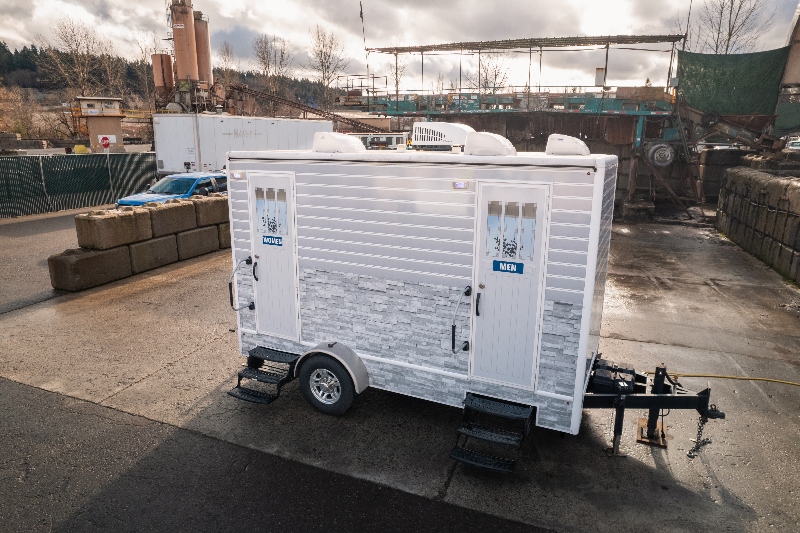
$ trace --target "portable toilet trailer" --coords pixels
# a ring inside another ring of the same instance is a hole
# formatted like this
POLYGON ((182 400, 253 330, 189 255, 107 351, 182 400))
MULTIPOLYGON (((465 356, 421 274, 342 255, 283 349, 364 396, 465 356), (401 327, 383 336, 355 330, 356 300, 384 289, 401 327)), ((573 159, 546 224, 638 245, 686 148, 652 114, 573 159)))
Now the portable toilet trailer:
MULTIPOLYGON (((371 387, 522 421, 525 434, 532 425, 577 435, 590 368, 597 354, 609 250, 618 159, 615 155, 593 155, 579 139, 552 134, 545 153, 517 153, 509 141, 494 134, 469 132, 463 152, 367 151, 357 138, 334 133, 316 133, 312 151, 229 152, 229 198, 234 270, 230 278, 231 304, 237 312, 240 351, 248 359, 231 396, 266 404, 278 397, 281 385, 297 377, 305 398, 319 411, 342 415, 360 392, 371 387)), ((457 446, 451 457, 475 464, 489 460, 457 446)), ((466 435, 492 429, 469 423, 458 430, 466 435)), ((522 441, 497 429, 494 440, 522 441)))

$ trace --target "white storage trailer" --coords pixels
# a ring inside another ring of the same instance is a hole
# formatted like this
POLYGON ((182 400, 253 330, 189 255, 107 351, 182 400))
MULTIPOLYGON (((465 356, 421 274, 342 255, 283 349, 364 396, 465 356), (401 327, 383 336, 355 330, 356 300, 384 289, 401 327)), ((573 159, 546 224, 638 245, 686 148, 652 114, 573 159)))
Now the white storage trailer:
POLYGON ((581 140, 552 135, 548 153, 516 153, 505 139, 490 134, 470 133, 463 153, 365 151, 359 140, 336 134, 317 134, 313 151, 230 152, 228 181, 236 298, 231 292, 231 305, 237 309, 241 353, 249 359, 232 394, 243 399, 269 404, 284 383, 298 376, 305 397, 321 411, 339 415, 368 386, 459 407, 467 400, 535 421, 535 425, 572 434, 578 433, 589 372, 598 349, 618 161, 614 155, 591 155, 581 140), (244 379, 277 385, 278 391, 269 392, 241 385, 244 379))
POLYGON ((184 172, 221 170, 226 164, 228 152, 246 150, 306 150, 312 147, 314 132, 332 132, 332 121, 237 116, 206 113, 192 114, 159 113, 153 115, 154 137, 158 174, 169 174, 184 172))
MULTIPOLYGON (((276 400, 283 384, 298 378, 302 394, 318 411, 342 415, 362 391, 370 386, 465 409, 452 459, 508 473, 514 468, 512 460, 461 446, 462 441, 519 446, 532 425, 577 435, 583 408, 616 409, 612 454, 618 454, 625 408, 649 409, 649 416, 639 420, 637 442, 666 447, 664 409, 692 409, 700 413, 700 432, 708 419, 725 417, 710 401, 710 388, 693 395, 669 377, 663 364, 656 368, 649 393, 646 375, 599 358, 598 350, 609 250, 618 160, 614 155, 592 155, 579 139, 551 134, 546 153, 517 153, 509 141, 494 134, 468 132, 463 152, 367 151, 357 137, 317 132, 312 151, 230 152, 228 182, 234 268, 229 284, 231 306, 237 311, 240 352, 248 358, 230 395, 262 404, 276 400)), ((706 443, 699 434, 690 456, 706 443)))

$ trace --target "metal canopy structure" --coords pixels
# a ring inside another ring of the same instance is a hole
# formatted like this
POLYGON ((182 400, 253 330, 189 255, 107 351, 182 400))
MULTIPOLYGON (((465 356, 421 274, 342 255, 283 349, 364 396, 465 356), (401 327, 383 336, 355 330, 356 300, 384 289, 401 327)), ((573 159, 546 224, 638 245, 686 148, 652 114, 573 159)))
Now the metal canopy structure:
POLYGON ((402 46, 379 48, 368 48, 368 52, 392 54, 442 52, 471 52, 501 50, 561 48, 568 47, 624 45, 666 43, 675 43, 683 40, 685 35, 638 35, 592 36, 533 38, 487 41, 462 42, 417 46, 402 46))

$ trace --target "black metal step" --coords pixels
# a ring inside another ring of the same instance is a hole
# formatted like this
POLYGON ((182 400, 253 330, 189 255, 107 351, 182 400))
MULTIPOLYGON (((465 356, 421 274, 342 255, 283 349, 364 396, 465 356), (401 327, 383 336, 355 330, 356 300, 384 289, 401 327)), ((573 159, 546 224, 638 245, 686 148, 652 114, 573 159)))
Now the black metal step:
POLYGON ((300 355, 281 351, 259 346, 248 351, 248 354, 253 357, 267 361, 285 364, 293 364, 299 359, 300 355))
POLYGON ((526 420, 530 419, 534 412, 534 408, 530 406, 524 406, 498 400, 477 396, 468 392, 463 402, 465 409, 467 409, 509 419, 520 420, 526 420))
POLYGON ((278 396, 238 386, 227 392, 228 394, 238 399, 260 404, 268 404, 278 398, 278 396))
POLYGON ((503 473, 512 473, 515 467, 516 461, 509 459, 493 456, 457 446, 450 452, 450 458, 457 461, 479 467, 503 473))
POLYGON ((283 374, 279 374, 249 367, 244 367, 238 374, 240 382, 242 378, 255 380, 264 383, 274 384, 280 386, 286 384, 294 379, 291 375, 283 374))
POLYGON ((498 428, 488 427, 479 425, 472 422, 464 422, 457 431, 462 435, 500 444, 518 447, 521 443, 523 439, 523 434, 517 432, 509 431, 498 428))

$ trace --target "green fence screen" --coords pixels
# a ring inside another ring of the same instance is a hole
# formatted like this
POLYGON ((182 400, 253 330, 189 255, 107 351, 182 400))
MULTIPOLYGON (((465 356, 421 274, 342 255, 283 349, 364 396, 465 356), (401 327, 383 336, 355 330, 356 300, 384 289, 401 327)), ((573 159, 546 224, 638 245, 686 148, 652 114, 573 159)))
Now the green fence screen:
POLYGON ((102 154, 84 155, 0 157, 0 217, 6 218, 69 209, 81 208, 112 203, 121 197, 143 191, 157 175, 155 153, 133 153, 129 154, 102 154))
POLYGON ((721 114, 762 114, 771 115, 775 113, 783 71, 788 59, 789 47, 755 53, 722 55, 678 52, 678 66, 679 90, 684 95, 689 106, 704 112, 715 111, 721 114))

